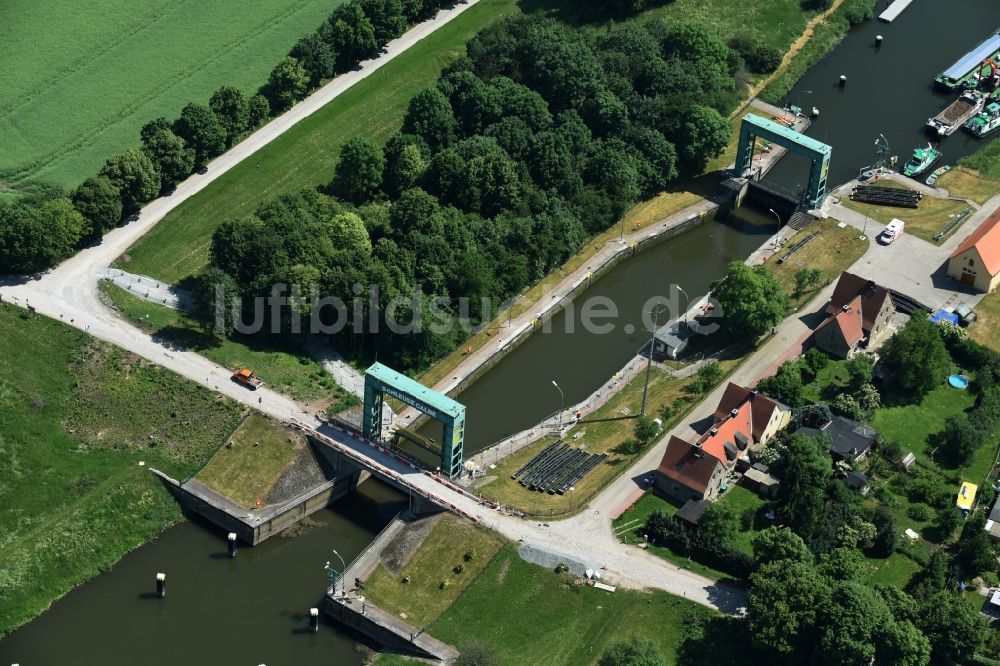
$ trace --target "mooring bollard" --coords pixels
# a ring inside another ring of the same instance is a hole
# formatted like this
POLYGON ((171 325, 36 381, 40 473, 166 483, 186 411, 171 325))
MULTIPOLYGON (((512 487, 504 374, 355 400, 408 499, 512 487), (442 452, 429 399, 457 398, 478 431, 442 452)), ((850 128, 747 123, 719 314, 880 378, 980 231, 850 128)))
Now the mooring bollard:
POLYGON ((841 75, 839 81, 839 85, 842 86, 842 87, 846 85, 847 80, 847 76, 845 75, 841 75))
POLYGON ((875 39, 876 46, 881 46, 881 45, 883 41, 883 36, 881 35, 877 35, 875 39))
POLYGON ((313 633, 317 633, 319 629, 319 610, 316 608, 309 608, 310 620, 310 629, 313 633))
POLYGON ((156 573, 156 593, 159 598, 164 598, 166 593, 165 587, 165 583, 166 575, 163 573, 156 573))
POLYGON ((235 558, 237 553, 237 537, 236 533, 231 532, 227 534, 229 558, 235 558))

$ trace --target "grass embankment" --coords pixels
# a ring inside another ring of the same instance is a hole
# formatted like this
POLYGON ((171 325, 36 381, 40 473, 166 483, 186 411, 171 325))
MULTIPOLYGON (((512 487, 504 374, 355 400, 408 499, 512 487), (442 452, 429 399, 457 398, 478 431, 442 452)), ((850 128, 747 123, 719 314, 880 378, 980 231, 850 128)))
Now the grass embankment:
POLYGON ((306 443, 301 435, 279 426, 259 414, 251 413, 244 420, 223 447, 219 449, 204 468, 196 474, 196 478, 233 501, 245 507, 253 507, 256 499, 265 497, 286 468, 306 443))
MULTIPOLYGON (((961 166, 952 170, 940 178, 937 182, 938 186, 947 190, 950 195, 971 200, 979 204, 983 204, 992 197, 1000 193, 1000 173, 993 177, 987 177, 982 172, 974 171, 961 166)), ((1000 156, 996 159, 1000 163, 1000 156)))
POLYGON ((264 380, 268 386, 316 409, 327 409, 331 414, 357 403, 357 399, 339 386, 320 365, 286 340, 234 335, 225 339, 205 334, 199 321, 179 311, 144 300, 113 284, 105 282, 101 284, 102 291, 125 318, 170 346, 195 351, 228 369, 250 368, 264 380))
MULTIPOLYGON (((939 244, 944 241, 936 241, 932 238, 954 217, 970 206, 966 202, 924 196, 916 209, 885 206, 878 207, 871 204, 857 202, 845 197, 841 200, 841 204, 883 225, 887 225, 894 217, 906 223, 905 232, 929 242, 939 244)), ((904 189, 909 189, 904 185, 888 179, 878 181, 877 186, 904 189)), ((952 230, 946 238, 954 234, 962 225, 952 230)))
POLYGON ((0 305, 0 600, 0 637, 44 610, 55 599, 112 566, 123 554, 147 541, 181 517, 180 509, 148 468, 153 466, 182 479, 201 467, 240 422, 239 406, 122 350, 97 341, 82 332, 7 305, 0 305))
POLYGON ((252 10, 237 12, 228 0, 205 0, 199 3, 110 0, 73 4, 72 8, 54 0, 11 0, 4 3, 4 38, 0 44, 5 83, 0 90, 0 136, 4 136, 4 150, 0 152, 0 179, 18 183, 28 178, 46 179, 70 188, 96 172, 107 157, 139 142, 139 127, 156 116, 176 117, 187 102, 205 102, 220 85, 232 85, 252 93, 297 40, 321 24, 339 0, 277 0, 255 4, 252 10))
POLYGON ((377 607, 402 617, 406 622, 423 629, 442 614, 477 578, 505 543, 498 535, 451 514, 443 514, 421 545, 398 571, 390 571, 382 562, 365 582, 366 595, 377 607), (403 582, 407 576, 410 582, 403 582))
POLYGON ((839 277, 841 273, 855 263, 865 252, 869 246, 868 241, 860 240, 858 231, 850 226, 840 227, 835 219, 822 219, 791 237, 785 246, 764 262, 791 298, 791 307, 797 308, 808 302, 820 290, 839 277), (800 294, 796 294, 795 274, 803 269, 817 269, 821 271, 820 281, 800 294), (818 235, 782 263, 778 260, 785 255, 788 249, 817 231, 818 235))
POLYGON ((976 172, 982 177, 994 180, 1000 180, 1000 144, 995 139, 991 139, 987 144, 974 153, 963 158, 959 162, 960 165, 976 172))
MULTIPOLYGON (((732 629, 736 623, 690 601, 657 591, 645 593, 622 590, 606 593, 584 585, 576 585, 572 575, 561 574, 521 561, 515 545, 507 545, 490 563, 478 578, 453 605, 428 627, 428 634, 460 648, 474 642, 486 646, 504 666, 572 664, 593 664, 609 642, 635 635, 647 637, 658 645, 670 665, 677 664, 685 642, 709 622, 721 622, 732 629)), ((416 662, 384 653, 376 662, 381 665, 408 664, 416 662)), ((719 663, 709 656, 709 661, 687 660, 683 663, 719 663)))
POLYGON ((515 0, 483 0, 387 64, 309 117, 301 121, 278 138, 172 211, 127 253, 132 260, 121 265, 128 270, 174 283, 201 270, 207 264, 212 233, 224 220, 251 213, 262 202, 281 194, 329 183, 342 145, 352 137, 360 136, 381 143, 400 127, 409 101, 421 88, 434 85, 442 69, 463 54, 466 41, 483 27, 516 8, 515 0))
MULTIPOLYGON (((631 453, 624 444, 633 438, 635 416, 640 413, 645 374, 641 372, 603 406, 567 432, 565 440, 577 447, 585 447, 589 453, 606 453, 610 456, 575 485, 575 489, 562 495, 531 491, 509 477, 550 443, 549 439, 535 443, 500 461, 488 474, 496 478, 477 488, 483 495, 504 505, 531 515, 549 516, 569 514, 584 506, 611 482, 630 467, 645 452, 631 453)), ((678 378, 655 366, 651 373, 646 413, 656 417, 664 406, 671 408, 671 415, 663 424, 663 433, 674 427, 701 397, 692 390, 693 380, 678 378)), ((742 361, 742 357, 720 362, 727 376, 742 361)))
POLYGON ((978 342, 1000 352, 1000 291, 994 291, 982 298, 975 309, 977 320, 971 324, 967 330, 970 337, 978 342))

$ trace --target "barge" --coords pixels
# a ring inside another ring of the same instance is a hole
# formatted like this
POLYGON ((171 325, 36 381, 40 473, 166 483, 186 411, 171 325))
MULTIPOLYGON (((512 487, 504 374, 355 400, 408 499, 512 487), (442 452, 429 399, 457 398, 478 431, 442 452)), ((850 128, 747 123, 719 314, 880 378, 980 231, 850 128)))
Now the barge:
POLYGON ((981 42, 935 78, 935 82, 941 87, 951 90, 958 88, 976 88, 982 79, 994 76, 997 72, 997 58, 1000 58, 1000 29, 998 31, 981 42), (990 72, 984 75, 982 71, 988 68, 990 72))
POLYGON ((956 100, 937 115, 927 120, 927 127, 940 136, 949 136, 959 129, 963 124, 982 110, 987 100, 986 96, 974 90, 965 90, 956 100))

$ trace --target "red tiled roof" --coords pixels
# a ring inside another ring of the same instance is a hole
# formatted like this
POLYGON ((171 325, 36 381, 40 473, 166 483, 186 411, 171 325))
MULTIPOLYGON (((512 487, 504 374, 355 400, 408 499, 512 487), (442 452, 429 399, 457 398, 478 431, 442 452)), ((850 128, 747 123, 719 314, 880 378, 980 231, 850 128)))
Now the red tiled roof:
POLYGON ((737 409, 744 403, 749 401, 751 406, 752 432, 754 440, 759 440, 778 405, 767 397, 729 381, 714 416, 716 422, 720 422, 729 416, 733 409, 737 409))
POLYGON ((849 349, 853 348, 863 339, 864 335, 862 316, 860 311, 861 305, 861 296, 854 299, 848 306, 848 310, 842 310, 835 316, 824 321, 816 330, 817 332, 827 326, 836 326, 849 349))
POLYGON ((658 467, 658 472, 668 478, 672 479, 697 492, 704 494, 707 490, 712 477, 719 462, 714 456, 710 455, 676 436, 671 436, 664 454, 658 467))
POLYGON ((985 220, 953 253, 950 257, 955 257, 975 247, 989 274, 993 276, 1000 272, 1000 209, 985 220))
POLYGON ((725 419, 715 424, 711 430, 703 435, 699 440, 703 450, 716 458, 727 467, 731 466, 735 460, 731 457, 727 457, 725 447, 726 442, 736 444, 736 434, 740 433, 749 440, 752 436, 752 411, 750 402, 744 402, 738 409, 735 415, 727 415, 725 419))
POLYGON ((861 314, 862 327, 866 335, 870 334, 876 320, 884 305, 886 300, 891 298, 887 289, 869 280, 845 271, 841 273, 833 294, 826 310, 828 317, 842 311, 844 305, 852 304, 857 297, 861 298, 859 309, 861 314))

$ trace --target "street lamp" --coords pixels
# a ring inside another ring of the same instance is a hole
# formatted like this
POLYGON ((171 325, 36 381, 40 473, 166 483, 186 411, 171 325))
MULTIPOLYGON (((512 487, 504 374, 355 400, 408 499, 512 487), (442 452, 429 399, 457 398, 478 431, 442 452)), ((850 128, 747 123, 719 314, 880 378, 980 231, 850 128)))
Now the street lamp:
MULTIPOLYGON (((345 586, 344 588, 343 578, 346 573, 346 564, 341 556, 335 548, 330 551, 341 560, 342 569, 339 573, 335 570, 332 570, 335 577, 333 581, 334 595, 336 595, 336 584, 338 579, 341 581, 341 596, 346 596, 345 586)), ((330 564, 328 560, 325 567, 328 570, 330 570, 330 564)))
POLYGON ((640 415, 645 416, 649 382, 650 378, 652 357, 655 346, 655 336, 658 329, 658 316, 661 309, 654 309, 653 313, 654 317, 653 325, 649 347, 645 377, 640 415))
POLYGON ((552 385, 556 387, 560 394, 560 408, 558 414, 558 428, 561 434, 561 421, 562 415, 564 408, 564 395, 563 391, 556 381, 552 379, 552 385))
POLYGON ((687 314, 690 304, 690 297, 684 289, 678 285, 675 285, 678 291, 684 294, 686 299, 686 306, 683 311, 683 320, 686 326, 687 320, 687 314))
POLYGON ((811 94, 814 92, 810 90, 801 90, 797 93, 796 100, 796 105, 801 111, 801 104, 800 102, 802 93, 811 94))
POLYGON ((778 229, 775 235, 774 248, 777 249, 778 239, 778 235, 780 233, 782 226, 782 221, 780 216, 772 207, 768 210, 773 214, 774 214, 778 222, 778 229))

